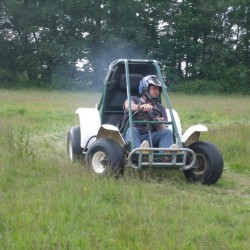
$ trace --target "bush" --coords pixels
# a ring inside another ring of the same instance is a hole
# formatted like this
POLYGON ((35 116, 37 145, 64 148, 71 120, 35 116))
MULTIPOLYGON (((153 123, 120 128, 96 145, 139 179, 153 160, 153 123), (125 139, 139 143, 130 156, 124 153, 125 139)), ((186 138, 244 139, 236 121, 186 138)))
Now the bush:
POLYGON ((15 81, 15 77, 14 75, 11 71, 1 68, 0 69, 0 85, 4 87, 8 87, 10 84, 11 83, 15 81))
POLYGON ((228 75, 227 73, 226 79, 229 84, 228 85, 228 90, 234 92, 250 93, 250 80, 249 82, 250 76, 250 69, 242 65, 238 65, 238 66, 233 67, 228 70, 228 75))
POLYGON ((250 92, 248 84, 250 83, 244 82, 240 83, 236 81, 215 81, 197 80, 193 80, 195 81, 190 81, 182 83, 179 83, 175 85, 170 85, 169 89, 174 92, 181 92, 193 94, 205 94, 209 93, 222 94, 227 94, 236 93, 249 94, 250 92))

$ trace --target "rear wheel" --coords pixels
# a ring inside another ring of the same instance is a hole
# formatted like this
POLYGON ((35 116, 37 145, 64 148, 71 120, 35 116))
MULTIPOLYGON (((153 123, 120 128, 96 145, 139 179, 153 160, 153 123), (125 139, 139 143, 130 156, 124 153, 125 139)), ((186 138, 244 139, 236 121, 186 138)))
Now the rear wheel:
POLYGON ((205 184, 214 184, 218 181, 222 174, 223 170, 223 158, 220 151, 219 150, 216 146, 208 142, 199 141, 194 143, 189 146, 189 148, 195 152, 196 156, 196 162, 193 168, 190 169, 183 172, 186 178, 186 179, 192 182, 199 182, 205 184))
POLYGON ((96 173, 97 174, 102 175, 113 174, 117 176, 122 175, 124 171, 124 154, 121 148, 118 144, 118 143, 110 139, 104 138, 100 138, 102 139, 97 139, 90 147, 87 152, 86 159, 86 163, 90 169, 96 173))
POLYGON ((67 141, 67 150, 70 161, 72 161, 72 162, 78 159, 80 159, 81 155, 83 155, 82 153, 81 142, 80 130, 80 126, 74 126, 73 128, 72 126, 68 132, 67 141))

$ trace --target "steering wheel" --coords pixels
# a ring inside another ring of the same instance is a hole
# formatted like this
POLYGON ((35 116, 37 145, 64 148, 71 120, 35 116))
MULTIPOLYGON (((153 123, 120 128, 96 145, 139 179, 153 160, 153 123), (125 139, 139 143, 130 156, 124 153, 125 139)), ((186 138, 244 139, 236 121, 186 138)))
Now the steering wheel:
POLYGON ((158 108, 154 108, 148 112, 151 119, 152 120, 157 120, 158 115, 160 117, 162 117, 162 113, 158 108))
POLYGON ((159 116, 162 117, 162 113, 159 109, 154 107, 154 109, 153 107, 150 111, 144 112, 146 111, 140 110, 136 111, 133 115, 133 120, 140 120, 144 121, 146 120, 151 121, 155 121, 153 120, 157 121, 157 117, 159 116))

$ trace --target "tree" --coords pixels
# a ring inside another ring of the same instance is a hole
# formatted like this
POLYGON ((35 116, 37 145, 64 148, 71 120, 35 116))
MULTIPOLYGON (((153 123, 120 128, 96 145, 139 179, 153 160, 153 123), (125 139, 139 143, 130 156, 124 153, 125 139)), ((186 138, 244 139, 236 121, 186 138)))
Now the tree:
POLYGON ((82 82, 92 82, 95 87, 102 85, 105 73, 105 68, 113 60, 119 58, 150 58, 157 59, 163 63, 167 75, 177 80, 189 80, 202 79, 210 81, 226 81, 230 83, 236 81, 247 87, 249 78, 250 14, 248 0, 237 0, 221 1, 209 0, 205 1, 191 0, 126 0, 117 2, 116 0, 16 0, 0 0, 0 54, 1 58, 0 67, 0 74, 6 79, 25 74, 31 82, 38 81, 48 84, 56 81, 58 86, 65 86, 69 80, 79 78, 80 74, 82 82), (84 61, 81 73, 76 69, 75 65, 78 60, 84 61))
MULTIPOLYGON (((2 2, 3 11, 5 18, 1 20, 8 28, 4 34, 9 33, 10 35, 9 42, 13 44, 14 49, 17 55, 16 58, 16 69, 18 73, 26 72, 28 76, 29 80, 36 80, 40 78, 44 81, 50 82, 52 75, 61 67, 68 67, 71 65, 75 64, 76 59, 82 54, 80 44, 82 37, 81 33, 71 25, 70 11, 64 3, 59 0, 52 2, 48 0, 18 1, 10 0, 2 2)), ((71 67, 71 71, 75 68, 71 67)))

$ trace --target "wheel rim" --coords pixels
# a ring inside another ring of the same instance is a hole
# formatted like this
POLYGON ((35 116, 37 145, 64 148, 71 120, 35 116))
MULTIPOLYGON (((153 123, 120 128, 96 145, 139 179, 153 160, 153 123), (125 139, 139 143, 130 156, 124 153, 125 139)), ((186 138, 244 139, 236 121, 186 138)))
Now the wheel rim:
POLYGON ((208 164, 207 159, 203 156, 205 155, 200 154, 196 154, 196 162, 192 170, 194 174, 199 175, 203 175, 207 168, 208 168, 208 164))
POLYGON ((69 154, 70 160, 73 161, 73 149, 71 140, 69 140, 68 150, 69 154))
POLYGON ((101 174, 107 169, 107 159, 105 153, 101 151, 96 152, 94 155, 93 155, 91 163, 92 163, 92 167, 95 172, 101 174))

